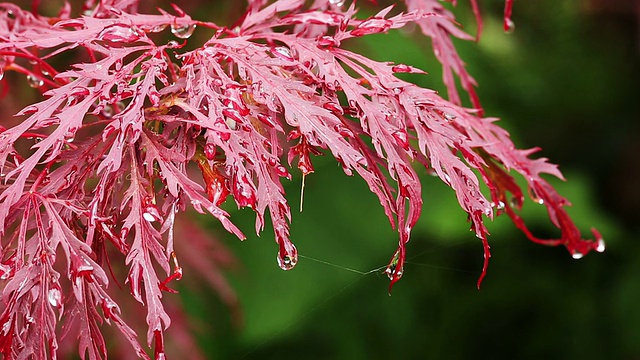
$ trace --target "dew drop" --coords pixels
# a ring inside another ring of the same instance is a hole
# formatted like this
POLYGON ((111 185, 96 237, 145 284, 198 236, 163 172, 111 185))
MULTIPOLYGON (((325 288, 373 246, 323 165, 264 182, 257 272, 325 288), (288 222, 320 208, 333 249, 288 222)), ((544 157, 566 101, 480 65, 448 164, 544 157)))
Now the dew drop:
POLYGON ((60 307, 62 303, 62 296, 60 290, 56 288, 53 288, 48 291, 48 300, 50 304, 54 307, 60 307))
POLYGON ((153 204, 148 204, 145 208, 143 213, 143 217, 146 221, 151 222, 159 221, 161 220, 161 216, 159 212, 157 207, 153 204))
POLYGON ((125 242, 128 236, 130 230, 131 229, 127 227, 123 227, 120 232, 120 238, 122 242, 125 242))
POLYGON ((157 25, 150 29, 150 31, 155 33, 162 32, 167 26, 167 24, 159 24, 161 25, 157 25))
POLYGON ((294 61, 294 58, 293 58, 289 49, 283 46, 281 46, 273 48, 271 52, 277 57, 287 61, 294 61))
POLYGON ((287 170, 284 166, 280 165, 279 165, 275 167, 275 171, 278 176, 283 177, 289 178, 290 176, 289 172, 287 170))
POLYGON ((27 77, 27 81, 30 87, 34 88, 38 88, 43 86, 45 81, 31 74, 30 73, 27 77))
POLYGON ((183 26, 179 26, 176 24, 172 24, 171 27, 171 32, 177 37, 182 39, 186 39, 190 37, 193 33, 195 29, 196 25, 194 24, 188 24, 183 26))
POLYGON ((392 67, 392 71, 396 73, 408 73, 412 72, 412 68, 409 66, 405 64, 399 64, 392 67))
POLYGON ((572 254, 573 259, 580 259, 585 255, 577 251, 574 251, 572 254))
POLYGON ((151 91, 148 93, 148 97, 152 105, 152 106, 157 107, 160 105, 160 94, 156 91, 151 91))
POLYGON ((114 112, 113 108, 109 105, 106 105, 103 109, 101 113, 104 118, 109 119, 113 116, 114 112))
POLYGON ((332 112, 335 114, 343 115, 344 114, 344 110, 342 108, 339 103, 333 102, 328 102, 324 104, 323 103, 323 108, 332 112))
POLYGON ((504 31, 507 33, 513 33, 515 30, 515 24, 510 18, 506 18, 504 22, 504 31))
POLYGON ((38 107, 34 105, 30 105, 30 106, 24 108, 19 114, 24 115, 32 114, 37 112, 38 111, 38 107))
POLYGON ((297 259, 295 256, 291 256, 287 255, 283 256, 278 255, 277 257, 277 261, 280 268, 285 271, 293 269, 297 263, 297 259))
POLYGON ((210 161, 211 161, 215 159, 216 152, 216 148, 215 144, 211 143, 207 143, 204 147, 204 153, 206 158, 210 161))
POLYGON ((601 253, 605 251, 606 247, 605 243, 603 239, 599 239, 598 242, 596 249, 596 251, 601 253))
POLYGON ((346 0, 329 0, 329 3, 332 5, 337 6, 339 7, 344 5, 345 1, 346 0))
POLYGON ((530 198, 535 202, 539 204, 544 204, 544 199, 541 198, 536 192, 533 188, 529 187, 528 190, 530 198))
POLYGON ((398 145, 400 146, 405 150, 409 150, 409 145, 408 136, 407 132, 403 129, 400 129, 400 130, 393 132, 392 135, 398 145))
POLYGON ((446 120, 449 122, 454 120, 458 117, 456 115, 448 113, 445 113, 444 115, 446 120))

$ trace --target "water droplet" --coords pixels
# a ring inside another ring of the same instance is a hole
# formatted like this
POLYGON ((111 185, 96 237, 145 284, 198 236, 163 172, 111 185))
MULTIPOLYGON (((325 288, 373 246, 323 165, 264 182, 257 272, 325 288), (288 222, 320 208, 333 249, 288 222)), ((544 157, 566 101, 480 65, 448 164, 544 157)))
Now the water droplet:
POLYGON ((204 147, 204 153, 206 158, 211 161, 215 159, 216 152, 216 148, 215 144, 211 143, 206 143, 204 147))
POLYGON ((44 76, 49 76, 50 74, 48 71, 43 69, 42 71, 41 69, 41 74, 44 76))
POLYGON ((544 200, 540 197, 538 195, 536 191, 531 187, 529 187, 528 190, 529 195, 531 199, 535 202, 539 204, 544 204, 544 200))
POLYGON ((177 42, 178 41, 172 40, 168 42, 167 45, 168 48, 177 48, 181 45, 177 42))
POLYGON ((161 25, 157 25, 151 28, 150 31, 155 33, 162 32, 167 26, 167 24, 159 24, 161 25))
POLYGON ((153 90, 148 93, 148 97, 153 107, 158 107, 160 103, 160 95, 157 91, 153 90))
POLYGON ((140 34, 137 28, 130 26, 122 24, 114 24, 106 27, 98 34, 98 38, 101 40, 113 43, 130 43, 138 41, 140 38, 140 34))
POLYGON ((493 202, 492 201, 491 206, 496 208, 498 210, 503 210, 505 207, 505 203, 503 201, 499 201, 497 204, 493 202))
POLYGON ((38 111, 38 107, 34 105, 31 105, 26 107, 18 114, 21 115, 27 115, 35 113, 38 111))
POLYGON ((48 291, 48 300, 50 304, 54 307, 60 307, 62 304, 62 296, 60 290, 57 288, 53 288, 48 291))
POLYGON ((279 58, 280 58, 287 61, 294 61, 294 59, 290 52, 289 48, 281 46, 277 47, 275 47, 271 49, 272 54, 279 58))
POLYGON ((506 18, 504 22, 504 31, 507 33, 513 33, 515 30, 515 24, 510 18, 506 18))
POLYGON ((125 242, 130 230, 131 229, 127 227, 123 227, 120 232, 120 238, 122 242, 125 242))
POLYGON ((412 68, 409 66, 405 64, 399 64, 392 67, 392 71, 396 73, 408 73, 412 72, 412 68))
POLYGON ((171 24, 171 32, 177 37, 182 39, 186 39, 190 37, 193 33, 197 25, 193 24, 188 24, 183 26, 179 26, 175 24, 171 24))
POLYGON ((106 105, 101 112, 102 116, 107 119, 109 119, 113 116, 114 112, 113 108, 109 105, 106 105))
POLYGON ((344 5, 345 1, 346 0, 329 0, 329 3, 332 5, 337 6, 339 7, 344 5))
POLYGON ((577 251, 573 251, 571 255, 572 255, 573 259, 580 259, 585 255, 577 251))
POLYGON ((598 242, 596 249, 596 251, 601 253, 605 251, 606 247, 605 243, 603 239, 599 239, 598 242))
POLYGON ((71 127, 73 128, 69 128, 67 132, 64 135, 65 141, 68 143, 70 143, 74 141, 75 134, 77 130, 77 128, 71 127))
POLYGON ((4 69, 1 65, 0 67, 0 82, 3 79, 4 75, 4 69))
POLYGON ((143 213, 143 217, 146 221, 151 222, 159 221, 161 220, 161 216, 156 206, 152 204, 150 204, 145 208, 143 213))
POLYGON ((458 117, 456 115, 449 113, 445 113, 444 115, 447 122, 449 122, 454 120, 458 117))
POLYGON ((323 103, 323 108, 328 110, 334 113, 335 114, 343 115, 344 113, 344 111, 340 104, 335 102, 328 102, 324 104, 323 103))
POLYGON ((340 42, 333 37, 331 36, 322 36, 317 39, 317 41, 318 45, 322 47, 338 47, 340 46, 340 42))
POLYGON ((286 270, 290 270, 294 268, 297 263, 298 260, 296 255, 292 256, 288 255, 281 256, 280 253, 277 257, 277 261, 280 268, 286 271, 286 270))
POLYGON ((390 28, 393 23, 392 21, 387 19, 374 17, 366 20, 362 22, 354 29, 350 33, 354 36, 358 37, 373 34, 384 32, 390 29, 390 28))
POLYGON ((409 146, 408 135, 407 133, 403 128, 392 133, 392 135, 396 141, 396 143, 400 146, 405 150, 409 150, 409 146))
POLYGON ((280 165, 279 165, 275 167, 275 171, 278 176, 280 177, 284 177, 289 178, 290 176, 289 172, 287 170, 284 166, 280 165))
POLYGON ((27 81, 30 87, 34 88, 38 88, 43 86, 44 84, 44 80, 41 79, 35 76, 36 75, 29 74, 27 77, 27 81))

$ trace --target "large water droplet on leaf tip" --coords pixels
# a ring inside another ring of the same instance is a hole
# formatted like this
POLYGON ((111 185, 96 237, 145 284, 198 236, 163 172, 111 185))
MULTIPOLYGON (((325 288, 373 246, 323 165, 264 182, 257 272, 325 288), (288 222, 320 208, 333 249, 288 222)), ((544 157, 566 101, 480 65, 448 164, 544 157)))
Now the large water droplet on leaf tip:
POLYGON ((601 253, 605 251, 606 247, 605 243, 603 239, 599 239, 598 242, 596 249, 596 251, 601 253))
POLYGON ((179 26, 175 24, 174 24, 172 25, 171 26, 171 32, 177 37, 182 39, 186 39, 190 37, 193 33, 195 29, 196 25, 194 24, 179 26))
POLYGON ((577 251, 575 251, 571 254, 574 260, 575 259, 580 259, 584 257, 584 254, 581 253, 577 251))
POLYGON ((515 24, 510 18, 506 18, 504 22, 504 31, 507 33, 513 33, 515 30, 515 24))
POLYGON ((294 268, 297 263, 298 260, 296 256, 291 256, 287 255, 281 256, 280 253, 277 257, 277 261, 280 268, 286 271, 286 270, 290 270, 294 268))

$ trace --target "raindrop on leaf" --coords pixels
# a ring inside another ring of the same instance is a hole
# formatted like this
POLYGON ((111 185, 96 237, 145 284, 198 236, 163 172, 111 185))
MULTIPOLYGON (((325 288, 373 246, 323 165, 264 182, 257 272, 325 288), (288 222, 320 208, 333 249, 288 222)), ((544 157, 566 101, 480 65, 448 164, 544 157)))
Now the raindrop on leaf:
POLYGON ((34 88, 38 88, 44 85, 44 80, 41 79, 31 74, 30 73, 27 77, 27 81, 30 87, 34 88))
POLYGON ((48 300, 51 306, 56 307, 60 307, 62 303, 62 296, 60 290, 56 288, 53 288, 48 291, 48 300))
POLYGON ((505 19, 504 24, 504 31, 507 33, 513 33, 515 30, 515 23, 509 18, 510 19, 505 19))
POLYGON ((294 268, 297 263, 297 258, 292 256, 286 255, 282 257, 279 255, 277 256, 277 260, 279 267, 283 270, 290 270, 294 268))
POLYGON ((195 29, 196 25, 194 24, 179 26, 175 24, 174 24, 172 25, 171 26, 171 32, 177 37, 182 39, 186 39, 190 37, 193 33, 195 29))

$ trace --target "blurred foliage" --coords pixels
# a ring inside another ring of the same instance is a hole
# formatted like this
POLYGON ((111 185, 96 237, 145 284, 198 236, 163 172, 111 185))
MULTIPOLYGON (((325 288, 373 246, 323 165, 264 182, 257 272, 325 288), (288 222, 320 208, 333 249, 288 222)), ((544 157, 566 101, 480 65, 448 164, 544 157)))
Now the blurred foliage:
MULTIPOLYGON (((638 151, 632 151, 638 127, 639 50, 632 16, 587 13, 577 0, 517 2, 514 18, 518 28, 513 35, 501 31, 501 0, 484 3, 485 30, 480 43, 456 42, 480 86, 478 90, 488 115, 500 117, 520 147, 541 146, 543 155, 560 164, 569 182, 553 182, 574 205, 569 211, 586 235, 591 226, 597 227, 609 242, 605 254, 592 254, 577 262, 562 248, 547 248, 529 242, 506 218, 499 217, 491 226, 492 257, 488 275, 479 291, 474 287, 482 265, 481 243, 473 236, 451 190, 435 178, 424 175, 424 211, 421 223, 415 228, 409 248, 410 260, 402 281, 394 288, 393 297, 387 294, 388 280, 380 272, 395 248, 397 239, 374 196, 360 179, 346 177, 337 164, 326 158, 316 158, 317 171, 306 179, 303 213, 293 213, 292 237, 304 257, 293 271, 284 272, 275 265, 276 244, 269 233, 240 242, 229 237, 227 243, 242 262, 243 270, 229 274, 242 302, 244 321, 240 327, 231 325, 222 305, 209 303, 199 294, 185 299, 206 328, 200 340, 213 358, 277 359, 283 357, 315 359, 445 358, 450 359, 517 357, 571 359, 639 358, 637 335, 640 331, 640 290, 635 283, 640 271, 640 262, 635 261, 638 233, 638 151)), ((408 78, 418 84, 442 90, 440 68, 427 41, 414 32, 397 32, 348 45, 379 60, 407 63, 427 70, 429 75, 408 78)), ((524 209, 535 233, 553 236, 543 207, 530 204, 524 209)), ((300 177, 285 185, 292 205, 299 201, 300 177)), ((253 227, 253 214, 241 211, 233 215, 243 229, 253 227)), ((465 4, 461 4, 459 21, 472 31, 475 24, 465 4)))

